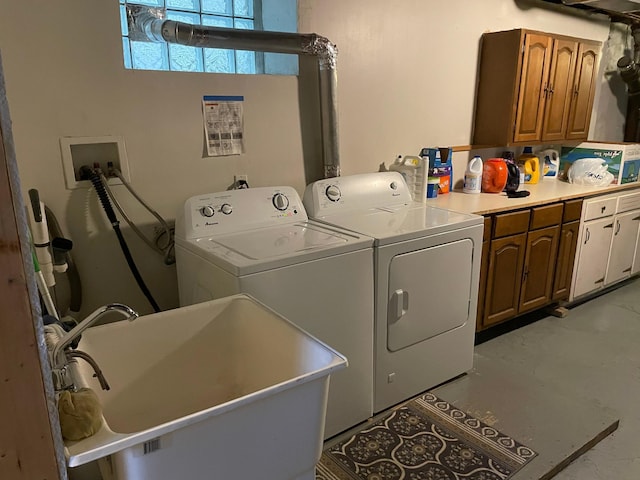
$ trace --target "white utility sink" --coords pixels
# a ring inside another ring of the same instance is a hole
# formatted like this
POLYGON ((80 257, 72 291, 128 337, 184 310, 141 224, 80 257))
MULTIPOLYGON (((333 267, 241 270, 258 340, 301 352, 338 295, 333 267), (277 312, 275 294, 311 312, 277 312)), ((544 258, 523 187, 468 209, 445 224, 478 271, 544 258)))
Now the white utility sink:
POLYGON ((80 359, 74 374, 79 376, 78 386, 89 386, 97 393, 103 409, 104 425, 95 436, 76 442, 67 442, 66 449, 69 467, 77 466, 98 459, 104 480, 163 479, 313 479, 315 465, 321 454, 329 374, 346 366, 345 358, 249 296, 235 296, 87 329, 82 337, 78 348, 95 358, 111 387, 110 391, 102 391, 88 364, 80 359))

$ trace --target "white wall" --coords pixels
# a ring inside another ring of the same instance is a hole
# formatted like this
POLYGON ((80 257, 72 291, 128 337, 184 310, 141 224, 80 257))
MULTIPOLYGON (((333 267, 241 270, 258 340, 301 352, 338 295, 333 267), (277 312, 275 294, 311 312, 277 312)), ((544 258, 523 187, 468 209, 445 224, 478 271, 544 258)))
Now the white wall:
MULTIPOLYGON (((124 135, 134 189, 164 216, 172 220, 187 196, 226 189, 236 173, 246 173, 252 186, 288 184, 302 192, 305 185, 305 166, 321 163, 320 140, 316 121, 310 120, 308 74, 297 77, 243 76, 125 70, 122 65, 118 4, 115 0, 61 0, 54 2, 3 0, 0 4, 0 52, 3 61, 23 191, 36 187, 62 223, 62 228, 74 242, 74 251, 85 289, 85 313, 105 302, 121 301, 147 313, 150 309, 134 283, 92 190, 65 190, 59 145, 61 136, 124 135), (203 159, 202 95, 245 95, 245 155, 203 159)), ((372 171, 399 153, 414 154, 423 146, 466 145, 470 143, 480 34, 486 31, 523 27, 606 41, 609 24, 505 0, 406 0, 391 2, 384 0, 299 0, 300 32, 317 32, 338 45, 340 147, 343 175, 372 171)), ((142 273, 163 308, 177 306, 175 269, 167 267, 134 236, 125 231, 142 273)), ((126 199, 123 204, 141 224, 153 223, 140 207, 126 199)), ((123 186, 115 193, 127 199, 123 186)))

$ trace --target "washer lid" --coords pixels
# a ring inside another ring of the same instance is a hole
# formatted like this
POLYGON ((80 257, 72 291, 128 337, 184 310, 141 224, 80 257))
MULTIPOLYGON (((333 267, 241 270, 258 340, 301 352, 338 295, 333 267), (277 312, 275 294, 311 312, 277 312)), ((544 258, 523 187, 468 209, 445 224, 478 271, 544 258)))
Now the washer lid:
POLYGON ((483 224, 483 217, 478 215, 462 213, 424 205, 413 203, 409 205, 384 208, 373 208, 355 212, 318 217, 317 219, 374 238, 376 245, 384 245, 440 233, 460 228, 483 224))
POLYGON ((373 239, 351 232, 344 231, 315 222, 300 222, 276 227, 263 228, 192 240, 183 240, 176 238, 176 243, 188 249, 207 260, 236 275, 243 275, 286 266, 330 256, 372 247, 373 239))

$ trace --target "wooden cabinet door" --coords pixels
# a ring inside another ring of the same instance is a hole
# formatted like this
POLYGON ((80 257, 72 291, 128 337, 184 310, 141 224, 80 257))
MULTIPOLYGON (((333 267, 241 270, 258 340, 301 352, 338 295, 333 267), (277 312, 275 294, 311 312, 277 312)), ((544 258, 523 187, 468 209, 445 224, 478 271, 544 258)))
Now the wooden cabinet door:
POLYGON ((482 247, 481 268, 480 273, 477 308, 476 331, 483 329, 483 322, 484 306, 486 295, 487 280, 490 256, 490 251, 491 241, 484 241, 482 247))
POLYGON ((570 290, 575 258, 579 229, 579 220, 562 225, 555 272, 554 285, 552 300, 564 300, 568 298, 570 290))
POLYGON ((525 254, 527 234, 524 233, 491 241, 487 280, 486 295, 484 301, 483 326, 486 327, 517 315, 521 284, 523 264, 525 254))
POLYGON ((543 306, 550 303, 551 299, 560 232, 560 225, 528 232, 520 299, 518 313, 523 313, 543 306))
POLYGON ((637 242, 639 224, 638 219, 640 211, 636 210, 614 216, 613 235, 608 263, 604 283, 605 286, 619 281, 630 276, 631 274, 637 242))
POLYGON ((587 222, 583 224, 580 237, 580 249, 576 266, 575 278, 572 298, 578 297, 587 293, 597 290, 603 286, 608 261, 609 253, 613 231, 613 217, 606 217, 599 219, 587 222))
POLYGON ((581 42, 579 46, 572 98, 569 113, 569 118, 566 137, 568 139, 587 139, 596 85, 596 79, 598 67, 598 60, 600 53, 600 47, 598 43, 581 42))
MULTIPOLYGON (((639 230, 639 235, 637 240, 636 238, 636 243, 633 263, 632 268, 631 275, 634 275, 640 272, 640 227, 639 230)), ((632 219, 635 221, 640 221, 640 212, 632 219)))
POLYGON ((552 46, 552 40, 551 36, 532 33, 527 33, 524 37, 523 56, 515 123, 514 142, 537 141, 541 140, 542 127, 544 118, 545 98, 544 92, 548 87, 548 79, 552 46))
POLYGON ((578 41, 555 39, 553 43, 549 80, 546 95, 546 104, 542 135, 542 141, 562 140, 565 138, 569 115, 570 103, 572 99, 577 53, 578 55, 578 41))

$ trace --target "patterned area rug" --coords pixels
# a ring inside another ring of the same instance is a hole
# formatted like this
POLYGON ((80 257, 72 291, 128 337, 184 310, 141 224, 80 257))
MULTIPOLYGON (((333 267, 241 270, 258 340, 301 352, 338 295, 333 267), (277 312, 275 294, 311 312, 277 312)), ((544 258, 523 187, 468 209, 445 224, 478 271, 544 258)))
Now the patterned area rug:
POLYGON ((364 430, 324 451, 316 470, 316 480, 506 480, 537 455, 534 451, 431 394, 426 394, 395 409, 386 417, 364 430))

